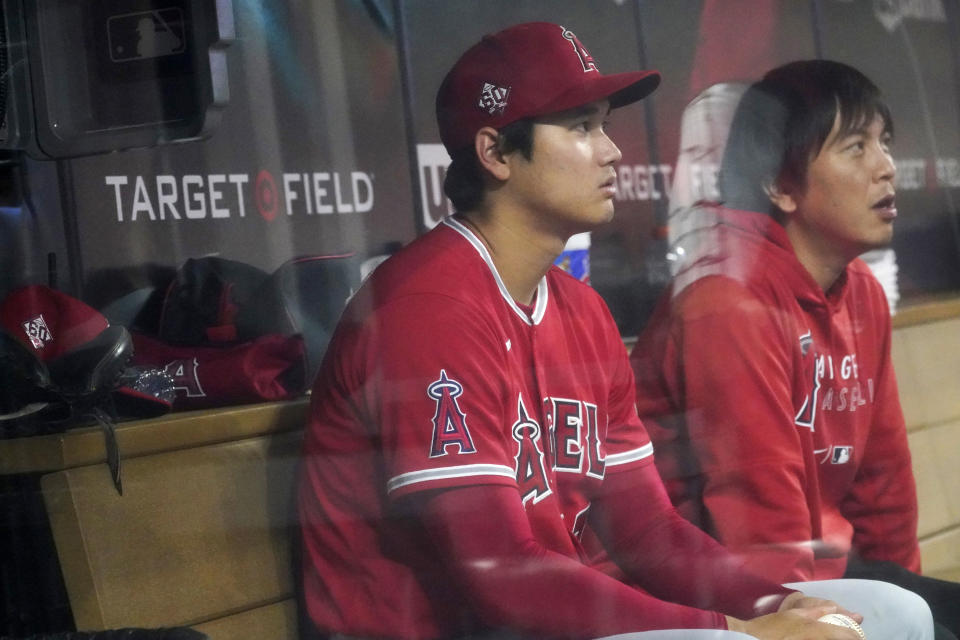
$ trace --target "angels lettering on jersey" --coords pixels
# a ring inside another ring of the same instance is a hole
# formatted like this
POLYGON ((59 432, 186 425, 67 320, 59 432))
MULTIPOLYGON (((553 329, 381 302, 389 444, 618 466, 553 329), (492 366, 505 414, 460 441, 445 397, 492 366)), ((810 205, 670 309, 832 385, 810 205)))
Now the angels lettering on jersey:
MULTIPOLYGON (((572 399, 548 398, 543 401, 543 410, 549 428, 545 436, 542 426, 525 402, 522 393, 517 393, 516 414, 509 431, 515 443, 514 467, 515 477, 523 502, 537 502, 552 494, 556 473, 584 474, 600 480, 604 477, 605 463, 602 454, 598 429, 598 409, 596 404, 572 399)), ((462 384, 441 370, 439 378, 428 386, 427 393, 436 403, 432 424, 433 432, 429 457, 433 458, 453 454, 472 454, 477 452, 468 424, 468 417, 460 406, 458 398, 466 392, 462 384)))
POLYGON ((820 390, 818 403, 820 411, 848 411, 852 412, 874 400, 874 378, 860 379, 856 353, 849 353, 838 357, 828 354, 818 354, 816 364, 816 383, 820 390))
MULTIPOLYGON (((803 400, 795 419, 795 425, 817 431, 817 416, 822 412, 854 412, 865 405, 874 403, 874 381, 873 377, 861 378, 856 353, 836 355, 817 351, 811 332, 809 331, 798 337, 802 356, 809 365, 808 371, 812 379, 810 388, 803 400)), ((821 464, 846 464, 853 459, 853 447, 849 445, 834 445, 814 451, 820 458, 821 464)))
POLYGON ((524 503, 531 499, 536 503, 552 493, 547 476, 543 452, 540 426, 535 420, 531 419, 522 399, 522 394, 518 394, 517 409, 517 419, 512 428, 512 435, 518 444, 515 467, 516 477, 522 499, 524 503))
POLYGON ((795 418, 796 425, 814 429, 817 411, 847 411, 852 412, 874 400, 874 378, 861 379, 856 353, 837 355, 820 353, 816 349, 809 331, 799 337, 800 348, 804 359, 813 358, 810 370, 812 374, 812 385, 795 418))

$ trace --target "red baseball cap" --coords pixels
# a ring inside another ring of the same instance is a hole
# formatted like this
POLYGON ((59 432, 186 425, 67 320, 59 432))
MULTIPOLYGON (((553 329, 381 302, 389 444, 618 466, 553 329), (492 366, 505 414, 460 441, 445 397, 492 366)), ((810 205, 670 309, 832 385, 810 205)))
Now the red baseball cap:
MULTIPOLYGON (((56 362, 87 347, 101 336, 129 341, 129 335, 105 334, 110 325, 106 317, 82 301, 44 285, 29 285, 11 291, 0 304, 0 329, 21 342, 42 362, 51 366, 56 362)), ((130 387, 119 385, 110 390, 119 411, 132 417, 151 417, 168 412, 172 406, 165 399, 130 387)), ((54 380, 55 383, 71 385, 80 382, 73 380, 54 380)), ((110 357, 110 351, 103 354, 104 358, 110 357)), ((110 330, 120 332, 120 327, 110 330)), ((118 367, 127 365, 121 361, 118 367)))
POLYGON ((659 72, 646 70, 608 75, 601 74, 595 61, 573 32, 560 25, 544 22, 517 24, 495 34, 487 35, 462 55, 444 79, 436 98, 437 121, 442 142, 449 153, 471 144, 477 131, 484 126, 500 128, 518 120, 560 112, 603 99, 608 99, 612 108, 621 107, 646 97, 660 84, 659 72))
POLYGON ((107 319, 82 301, 43 285, 30 285, 12 291, 0 305, 0 322, 7 333, 19 339, 43 362, 48 362, 94 339, 110 325, 107 319))

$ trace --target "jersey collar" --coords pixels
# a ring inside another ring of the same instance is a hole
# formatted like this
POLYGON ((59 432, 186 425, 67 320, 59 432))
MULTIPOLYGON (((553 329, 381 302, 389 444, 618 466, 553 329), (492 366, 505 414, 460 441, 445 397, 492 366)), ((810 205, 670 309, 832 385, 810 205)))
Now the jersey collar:
POLYGON ((520 307, 509 293, 498 272, 490 254, 483 242, 467 227, 452 217, 445 217, 443 223, 461 234, 475 249, 487 265, 497 285, 504 300, 517 315, 525 322, 530 325, 539 325, 546 311, 548 296, 548 289, 546 277, 542 277, 538 284, 534 309, 532 315, 528 316, 520 307))

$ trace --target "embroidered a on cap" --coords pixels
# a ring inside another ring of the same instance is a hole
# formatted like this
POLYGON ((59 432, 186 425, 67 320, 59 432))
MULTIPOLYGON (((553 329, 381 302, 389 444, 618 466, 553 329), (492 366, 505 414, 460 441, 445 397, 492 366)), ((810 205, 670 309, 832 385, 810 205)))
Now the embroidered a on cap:
POLYGON ((595 71, 599 73, 598 67, 593 57, 579 40, 575 34, 568 29, 563 28, 562 35, 565 39, 571 42, 585 72, 595 71))

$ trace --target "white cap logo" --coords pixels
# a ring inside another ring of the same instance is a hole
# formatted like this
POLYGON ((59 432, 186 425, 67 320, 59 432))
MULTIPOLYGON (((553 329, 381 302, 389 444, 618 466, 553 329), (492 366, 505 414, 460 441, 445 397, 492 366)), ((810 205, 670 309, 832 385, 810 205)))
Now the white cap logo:
POLYGON ((23 323, 22 326, 34 349, 42 349, 46 343, 53 339, 52 334, 46 324, 42 314, 34 318, 23 323))
POLYGON ((510 88, 503 88, 490 83, 485 83, 482 90, 478 103, 479 107, 491 115, 502 114, 506 108, 509 94, 510 88))

